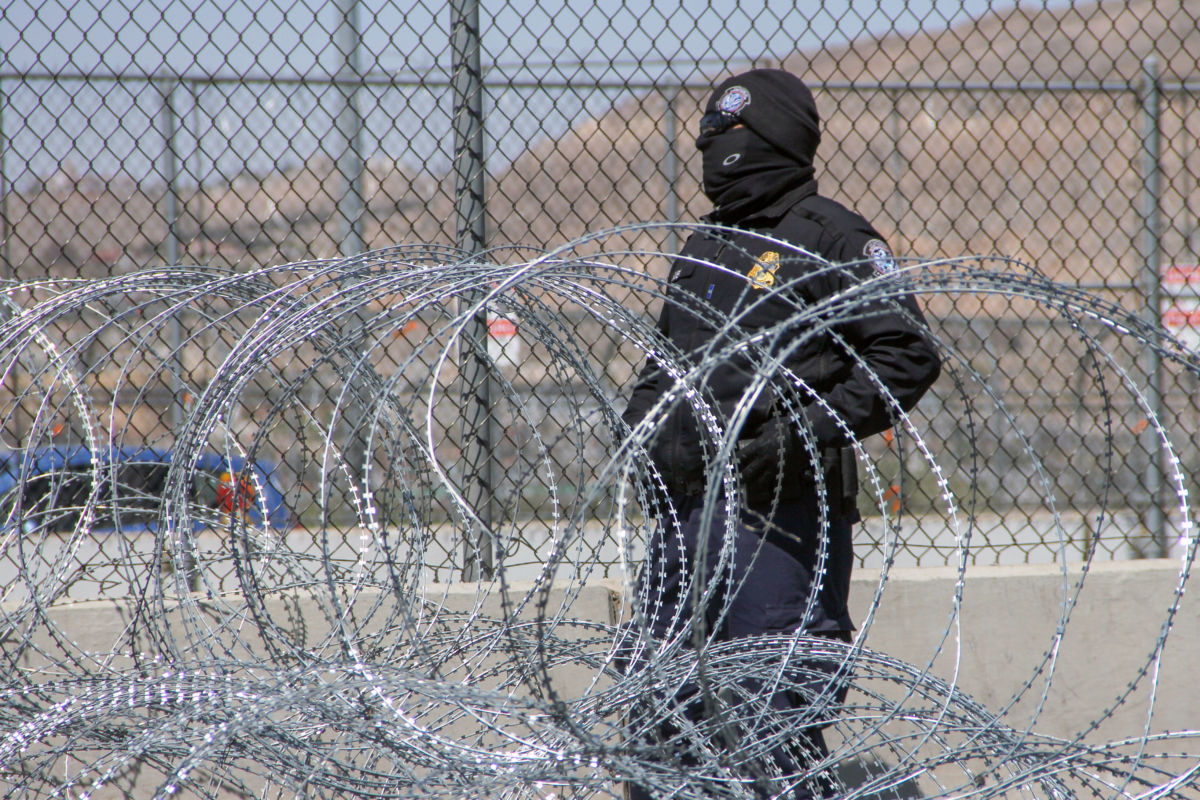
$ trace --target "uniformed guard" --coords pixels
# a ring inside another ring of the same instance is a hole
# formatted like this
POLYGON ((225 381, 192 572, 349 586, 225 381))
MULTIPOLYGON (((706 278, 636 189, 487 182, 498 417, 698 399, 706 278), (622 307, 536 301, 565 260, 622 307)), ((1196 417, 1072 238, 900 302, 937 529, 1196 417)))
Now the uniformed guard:
MULTIPOLYGON (((681 401, 665 416, 649 443, 649 453, 667 488, 672 514, 664 514, 651 538, 640 594, 645 621, 654 637, 669 640, 683 626, 701 626, 706 641, 761 635, 802 633, 850 641, 854 627, 846 604, 852 563, 851 526, 858 521, 856 469, 848 441, 881 432, 895 424, 895 405, 909 411, 939 376, 940 362, 914 298, 906 296, 865 313, 849 315, 824 332, 802 331, 774 339, 769 349, 781 355, 788 386, 758 394, 736 433, 740 495, 733 543, 726 542, 725 503, 707 504, 716 512, 704 528, 705 488, 714 447, 692 405, 681 401), (712 593, 724 610, 691 608, 690 579, 726 582, 712 593), (724 545, 734 561, 717 575, 697 558, 704 552, 715 558, 724 545)), ((703 190, 716 207, 704 220, 737 230, 703 230, 692 235, 672 265, 659 327, 684 356, 712 352, 713 336, 747 335, 767 328, 784 329, 799 309, 850 289, 865 279, 898 267, 883 237, 860 215, 819 192, 813 163, 821 133, 813 95, 801 79, 783 70, 757 69, 727 79, 714 90, 702 115, 697 146, 703 157, 703 190), (719 334, 711 319, 737 317, 736 330, 719 334)), ((753 357, 736 355, 704 372, 703 393, 727 425, 756 377, 753 357)), ((820 729, 809 716, 764 774, 795 775, 826 752, 820 729)), ((635 426, 675 381, 651 356, 640 373, 623 418, 635 426)), ((756 790, 760 795, 802 799, 822 790, 811 782, 793 782, 782 795, 771 785, 756 790)), ((771 708, 784 712, 804 701, 793 690, 767 698, 771 708)), ((651 797, 644 787, 633 787, 632 798, 651 797)), ((697 699, 693 714, 707 713, 697 699)))

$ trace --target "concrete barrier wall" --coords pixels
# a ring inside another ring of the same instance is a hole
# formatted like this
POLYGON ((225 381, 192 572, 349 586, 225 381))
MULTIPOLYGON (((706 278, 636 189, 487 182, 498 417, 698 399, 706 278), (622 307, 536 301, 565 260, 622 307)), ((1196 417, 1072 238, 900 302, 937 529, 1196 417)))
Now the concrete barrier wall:
MULTIPOLYGON (((1039 704, 1043 706, 1032 729, 1049 735, 1072 736, 1086 730, 1094 719, 1116 706, 1111 718, 1085 739, 1098 742, 1140 736, 1147 727, 1153 732, 1200 730, 1200 692, 1195 671, 1200 664, 1200 605, 1192 594, 1183 594, 1159 658, 1154 656, 1180 581, 1181 561, 1147 560, 1095 563, 1088 572, 1051 565, 967 567, 961 591, 961 611, 952 619, 958 574, 951 568, 904 568, 891 571, 872 621, 865 631, 865 645, 918 665, 932 662, 932 672, 945 679, 957 678, 957 685, 988 707, 999 712, 1022 693, 1005 721, 1014 727, 1028 726, 1039 704), (937 650, 947 627, 950 634, 937 650)), ((856 620, 863 620, 877 587, 879 573, 858 573, 851 591, 856 620)))
MULTIPOLYGON (((1195 685, 1196 666, 1200 665, 1200 609, 1188 594, 1183 595, 1161 654, 1155 650, 1176 598, 1181 566, 1176 560, 1098 563, 1086 574, 1049 565, 969 567, 961 584, 957 571, 947 568, 894 568, 880 590, 879 571, 860 570, 853 580, 852 599, 863 645, 920 666, 929 665, 933 675, 953 682, 994 712, 1009 708, 1003 719, 1008 726, 1066 738, 1085 733, 1087 741, 1106 742, 1153 732, 1200 729, 1200 692, 1195 685), (1112 710, 1111 718, 1089 732, 1092 721, 1112 710)), ((108 662, 118 668, 140 644, 131 639, 131 608, 123 601, 91 601, 54 607, 39 639, 54 634, 28 657, 35 659, 63 651, 123 654, 108 662)), ((628 599, 618 581, 595 581, 578 591, 555 588, 545 606, 551 616, 620 623, 628 599)), ((430 602, 448 611, 500 616, 500 595, 473 584, 440 584, 430 602)), ((328 636, 328 616, 309 599, 307 607, 289 600, 267 614, 302 620, 307 637, 328 636)), ((585 689, 598 675, 591 668, 576 675, 559 672, 554 678, 557 689, 567 695, 585 689)), ((531 585, 512 585, 508 598, 528 598, 531 585)), ((369 609, 378 598, 364 595, 354 602, 369 609)), ((523 615, 531 616, 537 610, 530 604, 523 615)), ((238 638, 245 647, 245 627, 238 638)))

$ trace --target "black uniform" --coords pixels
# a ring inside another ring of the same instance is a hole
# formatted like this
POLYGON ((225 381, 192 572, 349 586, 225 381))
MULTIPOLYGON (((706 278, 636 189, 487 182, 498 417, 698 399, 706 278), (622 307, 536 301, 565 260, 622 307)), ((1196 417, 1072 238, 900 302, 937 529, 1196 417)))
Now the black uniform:
MULTIPOLYGON (((660 330, 686 354, 699 352, 711 345, 719 318, 738 314, 742 334, 774 326, 796 316, 798 304, 812 305, 849 289, 859 281, 895 264, 879 234, 860 216, 818 193, 813 180, 784 195, 776 205, 742 222, 745 227, 787 241, 847 268, 836 268, 750 233, 708 232, 693 234, 671 268, 669 296, 659 320, 660 330), (786 296, 764 299, 764 290, 788 286, 786 296)), ((845 348, 850 346, 905 410, 912 408, 939 373, 938 355, 922 333, 923 317, 910 296, 864 308, 832 328, 842 341, 827 332, 811 336, 787 356, 784 365, 817 393, 858 439, 892 427, 895 413, 865 368, 845 348)), ((703 477, 703 440, 691 409, 683 403, 674 409, 654 439, 653 458, 673 489, 685 492, 703 477)), ((704 387, 727 418, 754 378, 751 357, 730 359, 710 372, 704 387)), ((631 425, 639 421, 674 380, 649 360, 637 380, 624 416, 631 425)), ((808 401, 803 411, 821 448, 846 444, 844 430, 821 405, 808 401)), ((758 397, 742 431, 742 438, 753 438, 772 417, 783 413, 770 393, 758 397)), ((795 498, 805 491, 800 480, 783 483, 782 497, 795 498)), ((789 345, 781 340, 775 350, 789 345)))
MULTIPOLYGON (((784 372, 756 399, 736 436, 747 452, 779 456, 743 483, 730 563, 719 575, 697 555, 720 553, 726 531, 723 504, 717 503, 711 525, 704 526, 705 463, 714 451, 690 401, 677 401, 649 440, 650 455, 665 482, 678 528, 669 530, 665 517, 651 538, 641 594, 643 615, 656 639, 670 639, 689 626, 701 625, 704 638, 726 639, 765 633, 803 632, 849 640, 853 627, 846 604, 852 561, 850 525, 858 519, 852 497, 853 460, 835 456, 847 442, 845 427, 858 439, 892 427, 896 413, 871 377, 880 380, 900 407, 908 411, 939 376, 938 354, 923 332, 924 319, 911 297, 860 306, 824 331, 789 326, 799 313, 897 266, 881 236, 862 216, 819 194, 812 164, 820 132, 812 95, 799 79, 779 70, 756 70, 727 80, 714 93, 707 107, 698 146, 704 158, 704 189, 717 206, 707 221, 738 228, 693 233, 672 265, 659 329, 692 364, 725 341, 783 324, 782 333, 763 346, 771 355, 783 355, 784 372), (822 452, 829 503, 824 525, 814 476, 798 433, 801 414, 822 452), (691 608, 690 580, 719 584, 707 609, 691 608), (719 327, 732 316, 739 321, 732 332, 719 327), (810 388, 797 392, 789 372, 810 388), (813 605, 808 602, 813 582, 820 581, 813 605), (827 403, 833 414, 822 408, 813 395, 827 403)), ((762 353, 730 356, 704 374, 700 393, 725 427, 754 380, 762 353)), ((675 381, 652 357, 641 371, 623 418, 636 425, 675 381)), ((774 752, 775 767, 794 774, 824 750, 818 726, 810 724, 794 731, 797 750, 774 752)), ((802 703, 793 692, 778 692, 767 701, 785 718, 802 703)), ((787 797, 806 798, 813 790, 802 785, 787 788, 787 797)), ((688 713, 698 719, 707 712, 698 704, 688 713)), ((632 797, 648 797, 644 789, 635 786, 632 797)))

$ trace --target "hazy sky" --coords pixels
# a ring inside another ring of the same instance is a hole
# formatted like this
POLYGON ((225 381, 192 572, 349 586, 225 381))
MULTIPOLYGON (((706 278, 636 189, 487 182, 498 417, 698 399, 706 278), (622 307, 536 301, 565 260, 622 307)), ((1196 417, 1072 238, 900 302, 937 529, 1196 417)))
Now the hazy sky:
MULTIPOLYGON (((343 60, 332 35, 338 18, 336 2, 260 0, 47 0, 6 0, 0 10, 0 120, 7 144, 1 164, 8 183, 45 175, 64 163, 103 174, 153 170, 163 148, 162 88, 141 80, 116 84, 19 80, 13 75, 62 72, 91 75, 320 77, 332 74, 343 60)), ((578 0, 481 0, 482 58, 490 88, 485 98, 488 164, 494 169, 538 137, 558 134, 644 85, 706 80, 755 60, 777 60, 801 50, 899 31, 936 30, 1013 4, 971 0, 911 0, 798 4, 793 0, 776 0, 719 13, 710 0, 679 0, 673 3, 580 5, 578 0), (527 82, 525 88, 503 89, 504 81, 527 82)), ((364 110, 363 149, 438 171, 448 166, 450 111, 445 82, 450 64, 448 4, 406 0, 362 0, 358 4, 360 68, 398 82, 396 87, 364 92, 357 101, 364 110)), ((330 89, 286 82, 252 83, 180 83, 171 96, 178 116, 175 146, 184 160, 185 174, 204 178, 275 168, 306 159, 326 142, 332 123, 330 89)))
MULTIPOLYGON (((798 4, 793 0, 773 0, 720 13, 709 0, 625 4, 610 2, 585 7, 576 0, 480 0, 485 60, 507 74, 524 59, 543 66, 558 61, 568 75, 575 63, 587 62, 589 75, 629 74, 631 62, 642 61, 644 74, 661 72, 668 61, 678 65, 675 71, 685 78, 699 59, 723 62, 784 55, 797 49, 843 42, 892 30, 935 29, 1014 4, 961 0, 902 0, 798 4)), ((331 40, 337 10, 333 2, 271 2, 267 0, 48 1, 7 0, 0 14, 0 46, 5 70, 60 69, 72 66, 80 70, 204 72, 287 71, 301 74, 333 66, 336 59, 331 40)), ((445 28, 449 25, 448 5, 417 0, 360 0, 358 6, 365 67, 387 70, 426 69, 448 63, 445 28)), ((1045 2, 1025 2, 1025 6, 1044 6, 1045 2)))

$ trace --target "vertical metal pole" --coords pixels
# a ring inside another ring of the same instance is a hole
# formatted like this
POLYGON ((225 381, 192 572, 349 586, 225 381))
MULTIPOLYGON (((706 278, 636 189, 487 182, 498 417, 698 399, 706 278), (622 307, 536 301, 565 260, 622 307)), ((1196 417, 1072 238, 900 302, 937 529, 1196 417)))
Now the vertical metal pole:
MULTIPOLYGON (((1158 325, 1161 313, 1161 244, 1160 79, 1157 59, 1150 55, 1143 63, 1141 86, 1141 103, 1143 122, 1143 146, 1141 155, 1142 191, 1142 228, 1139 247, 1144 265, 1142 279, 1147 302, 1146 317, 1151 324, 1158 325)), ((1165 480, 1162 445, 1153 427, 1147 427, 1143 439, 1149 458, 1145 480, 1149 499, 1146 522, 1152 541, 1150 556, 1161 557, 1167 556, 1166 517, 1162 505, 1165 480)), ((1159 421, 1163 420, 1161 355, 1152 348, 1144 352, 1147 387, 1147 403, 1159 421)))
POLYGON ((15 268, 11 261, 10 250, 10 227, 8 209, 8 201, 9 189, 7 181, 6 158, 8 150, 4 129, 4 109, 7 99, 3 89, 3 82, 0 80, 0 227, 0 249, 0 259, 3 263, 3 273, 0 278, 11 280, 15 278, 15 268))
MULTIPOLYGON (((11 239, 13 234, 9 214, 9 185, 7 179, 7 163, 8 143, 4 129, 4 116, 3 112, 7 102, 7 96, 3 90, 3 82, 0 80, 0 226, 0 258, 3 262, 3 271, 0 278, 10 280, 16 280, 16 266, 12 260, 11 239)), ((12 414, 8 419, 4 433, 14 442, 24 444, 33 425, 33 418, 24 403, 16 403, 12 414)), ((23 375, 21 358, 12 362, 9 384, 12 397, 22 397, 21 382, 23 375)), ((10 313, 9 307, 0 307, 0 319, 7 319, 10 313)))
MULTIPOLYGON (((176 144, 178 117, 174 104, 174 94, 179 83, 177 79, 159 81, 162 98, 162 131, 164 146, 162 172, 164 179, 164 217, 167 223, 167 229, 161 252, 167 266, 180 264, 178 173, 179 175, 179 159, 176 144)), ((178 313, 172 315, 169 329, 171 353, 166 363, 172 377, 171 426, 173 434, 178 437, 184 425, 184 412, 183 399, 186 388, 182 376, 181 352, 183 336, 181 321, 178 313)), ((185 525, 175 531, 179 552, 175 560, 175 567, 181 573, 188 591, 197 591, 199 580, 191 532, 185 525)))
POLYGON ((196 184, 196 193, 191 214, 196 222, 196 239, 195 244, 198 254, 197 258, 206 265, 211 265, 205 226, 209 216, 205 181, 210 172, 215 171, 215 156, 210 159, 211 168, 206 170, 204 158, 204 139, 207 127, 201 119, 201 108, 206 89, 201 81, 193 80, 188 82, 191 105, 191 124, 193 128, 193 139, 195 147, 195 163, 193 174, 196 184))
MULTIPOLYGON (((888 96, 892 101, 889 116, 889 133, 892 140, 892 146, 889 158, 890 163, 889 167, 891 187, 890 196, 892 200, 891 216, 896 234, 900 233, 905 206, 902 190, 904 162, 900 147, 902 132, 900 122, 899 104, 902 96, 898 91, 894 94, 889 92, 888 96)), ((897 523, 906 511, 913 482, 908 473, 903 426, 897 425, 892 428, 893 440, 896 446, 897 468, 896 478, 897 496, 897 523)), ((890 246, 896 247, 895 240, 890 246)))
POLYGON ((484 249, 486 236, 485 223, 483 129, 481 47, 478 0, 451 0, 451 14, 452 76, 454 100, 453 117, 454 139, 453 166, 455 175, 456 231, 458 245, 473 254, 484 249))
POLYGON ((900 148, 901 136, 899 106, 901 96, 898 91, 892 97, 891 110, 889 116, 889 125, 893 144, 890 156, 891 164, 891 197, 894 201, 891 213, 896 230, 900 229, 905 206, 901 185, 904 161, 900 148))
POLYGON ((364 126, 356 101, 357 90, 363 79, 359 61, 360 32, 358 22, 358 5, 356 0, 336 0, 335 9, 337 17, 333 43, 341 60, 335 76, 336 92, 339 101, 332 141, 341 188, 337 201, 337 214, 340 221, 339 252, 345 258, 365 251, 364 217, 364 164, 362 154, 362 135, 364 126))
MULTIPOLYGON (((3 81, 0 79, 0 227, 0 260, 3 264, 3 273, 0 273, 0 279, 15 280, 15 268, 10 257, 10 229, 8 208, 7 155, 8 148, 4 130, 4 109, 7 98, 3 89, 3 81)), ((27 432, 32 426, 22 419, 23 403, 17 403, 4 431, 9 440, 22 443, 27 432)), ((13 397, 23 397, 20 385, 22 375, 20 358, 12 362, 10 385, 13 397)), ((3 305, 0 309, 0 319, 7 319, 9 314, 8 307, 3 305)))
MULTIPOLYGON (((665 124, 666 150, 664 158, 664 170, 667 182, 666 201, 666 215, 668 223, 676 223, 680 221, 679 192, 680 162, 677 149, 678 131, 678 121, 676 106, 680 90, 677 86, 665 94, 666 105, 665 116, 665 124)), ((668 232, 665 252, 673 254, 678 252, 678 232, 672 227, 668 232)))
MULTIPOLYGON (((494 570, 495 527, 497 515, 495 491, 499 472, 495 463, 494 447, 498 438, 492 405, 493 387, 487 347, 487 312, 481 308, 476 312, 464 332, 459 352, 464 391, 464 426, 463 433, 464 495, 479 522, 471 525, 464 538, 463 581, 490 579, 494 570)), ((481 35, 478 0, 452 0, 450 4, 452 63, 456 240, 460 249, 475 256, 485 249, 483 89, 481 61, 481 35)), ((459 308, 470 308, 478 299, 478 295, 464 298, 459 308)))
MULTIPOLYGON (((180 205, 178 180, 179 170, 179 157, 176 145, 179 118, 174 105, 174 95, 177 83, 173 80, 163 85, 162 123, 163 127, 164 151, 163 173, 165 185, 165 204, 164 217, 167 223, 166 237, 162 249, 165 264, 174 266, 180 263, 181 244, 179 234, 180 205)), ((173 314, 170 325, 170 338, 171 356, 169 362, 173 383, 173 396, 171 416, 172 431, 178 434, 182 428, 184 420, 183 396, 186 388, 182 378, 181 350, 183 337, 181 321, 178 314, 173 314)))
MULTIPOLYGON (((359 59, 360 47, 359 11, 357 0, 335 0, 336 26, 332 40, 338 65, 335 75, 335 95, 337 106, 332 142, 336 159, 337 190, 336 213, 339 255, 349 257, 362 253, 366 249, 364 227, 364 170, 362 139, 364 124, 357 105, 357 96, 363 77, 359 59)), ((362 424, 364 408, 354 392, 338 410, 346 427, 345 439, 342 443, 344 457, 355 479, 365 478, 369 436, 362 424)), ((363 320, 357 316, 343 319, 343 333, 349 333, 352 325, 361 328, 363 320)), ((357 375, 350 378, 357 382, 357 375)))
POLYGON ((210 158, 207 170, 204 159, 205 149, 203 140, 208 127, 201 118, 201 109, 206 88, 200 81, 189 81, 189 97, 192 104, 191 123, 193 127, 193 139, 195 147, 195 159, 194 176, 196 184, 196 196, 191 213, 196 221, 196 246, 199 254, 198 259, 203 261, 206 265, 211 265, 210 258, 215 259, 215 248, 211 253, 206 230, 206 225, 211 215, 208 192, 205 186, 205 178, 216 169, 215 155, 210 158))
POLYGON ((162 118, 164 149, 163 163, 165 216, 167 231, 162 250, 163 259, 167 265, 177 265, 179 261, 178 221, 179 213, 178 183, 179 161, 176 145, 178 122, 177 115, 174 105, 174 94, 177 84, 175 80, 165 80, 160 82, 160 90, 162 94, 162 118))
MULTIPOLYGON (((1182 177, 1191 185, 1186 185, 1184 189, 1184 248, 1194 260, 1197 256, 1200 243, 1197 239, 1197 235, 1200 231, 1200 217, 1192 206, 1192 198, 1200 184, 1197 178, 1197 172, 1190 167, 1194 150, 1191 137, 1184 137, 1184 150, 1182 158, 1182 177)), ((1198 130, 1195 126, 1185 126, 1185 130, 1198 130)), ((1190 112, 1187 117, 1191 117, 1190 112)))

